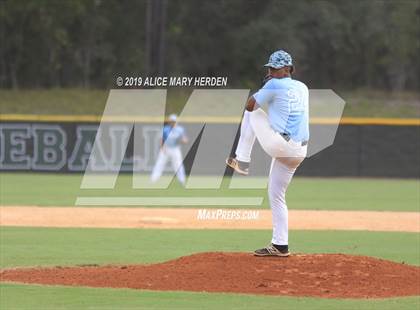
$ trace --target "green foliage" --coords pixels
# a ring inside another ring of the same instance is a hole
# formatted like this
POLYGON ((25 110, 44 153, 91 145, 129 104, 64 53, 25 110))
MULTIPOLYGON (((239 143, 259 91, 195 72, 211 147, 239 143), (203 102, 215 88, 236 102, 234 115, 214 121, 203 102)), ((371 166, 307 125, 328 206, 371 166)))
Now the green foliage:
MULTIPOLYGON (((166 21, 164 29, 164 52, 165 74, 170 75, 224 75, 229 77, 229 87, 256 87, 265 72, 262 65, 274 49, 283 48, 291 52, 295 59, 297 77, 305 82, 312 88, 326 88, 343 89, 368 88, 398 90, 416 90, 420 82, 419 71, 420 1, 392 1, 338 0, 314 1, 241 0, 223 1, 169 0, 166 7, 166 21)), ((57 1, 51 0, 3 0, 0 4, 0 88, 35 87, 95 87, 104 88, 114 86, 116 76, 145 75, 147 1, 87 0, 57 1)))

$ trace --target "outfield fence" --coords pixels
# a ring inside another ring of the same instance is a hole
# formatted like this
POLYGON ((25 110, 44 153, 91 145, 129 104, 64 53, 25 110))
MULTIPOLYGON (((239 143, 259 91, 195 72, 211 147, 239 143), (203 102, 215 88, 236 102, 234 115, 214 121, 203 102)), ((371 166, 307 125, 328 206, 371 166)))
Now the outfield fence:
MULTIPOLYGON (((309 176, 350 176, 420 178, 420 119, 358 118, 342 118, 333 145, 309 158, 307 158, 297 172, 298 175, 309 176)), ((66 172, 84 172, 99 124, 101 120, 100 116, 84 115, 39 115, 1 114, 0 119, 0 171, 41 171, 66 172)), ((153 167, 157 154, 161 134, 159 120, 149 119, 137 119, 140 125, 135 128, 142 133, 136 135, 136 141, 144 145, 141 154, 133 155, 133 137, 132 132, 121 167, 113 167, 124 172, 132 171, 133 161, 138 160, 142 161, 141 171, 149 173, 153 167)), ((206 127, 214 126, 214 134, 222 135, 231 126, 238 127, 237 121, 226 118, 203 119, 197 117, 185 120, 184 125, 187 132, 196 130, 206 123, 206 127)), ((258 145, 255 146, 251 170, 253 175, 267 175, 271 160, 258 145)), ((124 126, 124 118, 106 120, 113 123, 109 127, 112 148, 124 147, 112 133, 112 126, 124 126)), ((185 163, 188 172, 191 167, 197 149, 203 146, 197 141, 191 150, 183 150, 186 154, 185 163)), ((331 125, 328 119, 312 119, 311 130, 321 130, 331 125)), ((211 164, 201 166, 197 172, 204 175, 211 175, 215 169, 211 164)), ((218 150, 228 155, 232 150, 218 150)), ((215 149, 208 152, 217 152, 215 149)))

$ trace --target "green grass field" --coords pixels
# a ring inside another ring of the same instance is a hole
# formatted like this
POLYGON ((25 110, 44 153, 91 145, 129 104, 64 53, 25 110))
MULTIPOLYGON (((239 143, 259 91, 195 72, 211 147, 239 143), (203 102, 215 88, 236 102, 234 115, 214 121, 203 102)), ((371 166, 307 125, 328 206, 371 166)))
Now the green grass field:
MULTIPOLYGON (((399 211, 420 211, 420 180, 337 178, 311 178, 295 177, 288 190, 288 207, 292 209, 347 210, 376 210, 399 211)), ((128 173, 119 177, 115 189, 111 190, 79 190, 82 179, 82 174, 19 173, 0 173, 0 205, 72 206, 78 196, 158 196, 162 195, 169 196, 238 196, 265 197, 262 207, 268 208, 266 189, 242 189, 230 190, 225 187, 219 190, 184 190, 175 182, 165 191, 154 189, 146 190, 132 189, 132 177, 128 173)))
MULTIPOLYGON (((108 229, 44 228, 2 227, 1 232, 1 252, 0 267, 5 267, 49 265, 101 264, 112 263, 120 264, 131 263, 146 263, 161 262, 197 252, 218 251, 244 251, 248 252, 269 242, 272 233, 267 230, 172 230, 150 229, 108 229)), ((351 231, 291 231, 290 241, 293 252, 306 253, 343 253, 375 256, 398 262, 404 262, 415 265, 420 265, 420 259, 417 245, 420 240, 419 234, 413 233, 399 233, 351 231)))
POLYGON ((5 284, 1 286, 2 296, 0 303, 1 309, 114 309, 154 309, 158 310, 169 309, 191 310, 196 309, 263 309, 267 308, 274 309, 308 309, 329 310, 336 309, 351 310, 358 309, 363 310, 371 309, 392 310, 399 309, 403 310, 418 309, 420 301, 418 297, 388 299, 384 300, 340 300, 330 299, 257 296, 238 294, 210 294, 186 292, 166 292, 140 291, 120 289, 90 288, 50 286, 20 285, 5 284))
MULTIPOLYGON (((5 114, 59 114, 78 115, 82 114, 97 115, 102 115, 108 94, 108 90, 63 89, 52 89, 48 90, 0 90, 0 113, 5 114)), ((377 91, 357 90, 355 91, 337 91, 338 95, 346 101, 346 105, 343 116, 348 117, 373 117, 420 118, 420 104, 418 92, 389 92, 377 91)), ((168 103, 167 108, 168 113, 178 112, 186 102, 190 93, 189 91, 169 90, 167 100, 168 103)))
MULTIPOLYGON (((76 265, 83 264, 127 264, 160 262, 193 253, 211 251, 251 251, 269 242, 271 234, 268 230, 195 230, 46 228, 28 227, 0 227, 0 267, 76 265)), ((345 300, 314 298, 301 298, 212 293, 172 292, 120 289, 29 285, 2 283, 0 287, 0 309, 220 309, 263 309, 269 307, 273 309, 418 309, 420 305, 420 296, 406 298, 345 300)), ((288 203, 291 209, 370 210, 384 210, 420 212, 419 180, 357 179, 333 178, 295 178, 288 193, 288 203)), ((359 255, 367 255, 399 262, 420 266, 420 233, 367 232, 361 231, 291 231, 290 238, 291 250, 296 253, 343 253, 359 255)), ((72 206, 77 195, 138 195, 140 191, 131 189, 131 176, 125 174, 119 178, 116 190, 109 192, 104 190, 84 191, 79 190, 81 175, 9 173, 0 173, 0 205, 72 206)), ((183 191, 174 183, 165 195, 210 195, 216 191, 183 191)), ((223 188, 217 195, 265 195, 265 190, 238 190, 231 192, 223 188)), ((142 190, 142 194, 163 195, 160 190, 142 190)))
MULTIPOLYGON (((55 265, 147 263, 158 262, 193 253, 209 251, 249 251, 266 243, 270 237, 271 231, 175 230, 113 229, 89 229, 25 228, 1 228, 1 240, 0 247, 2 267, 29 266, 51 266, 55 265)), ((130 290, 40 286, 32 285, 1 284, 1 309, 70 309, 103 308, 110 309, 145 308, 160 309, 195 309, 199 307, 206 309, 237 309, 241 308, 260 309, 266 307, 304 309, 394 309, 398 305, 398 309, 413 309, 420 302, 420 298, 406 298, 375 300, 341 300, 310 298, 268 297, 247 295, 176 292, 155 292, 130 290)), ((420 254, 415 246, 419 244, 419 234, 411 233, 385 233, 309 231, 294 231, 290 234, 294 252, 317 253, 342 253, 368 255, 416 265, 420 265, 420 254)))

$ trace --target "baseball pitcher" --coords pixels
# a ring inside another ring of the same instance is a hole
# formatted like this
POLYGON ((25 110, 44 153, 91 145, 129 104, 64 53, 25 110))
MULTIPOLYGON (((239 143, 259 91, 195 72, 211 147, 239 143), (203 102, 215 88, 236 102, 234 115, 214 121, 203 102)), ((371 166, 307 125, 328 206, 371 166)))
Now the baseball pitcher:
POLYGON ((294 69, 291 56, 282 49, 271 54, 268 63, 263 66, 268 67, 268 74, 264 80, 262 88, 248 99, 241 126, 241 133, 235 153, 236 157, 227 159, 226 163, 240 174, 247 175, 251 158, 251 152, 256 138, 264 150, 272 159, 268 187, 269 200, 272 211, 273 229, 271 244, 266 247, 255 251, 254 256, 281 256, 285 257, 290 255, 288 244, 288 211, 285 198, 287 188, 297 168, 304 159, 307 153, 307 147, 309 136, 308 104, 309 94, 307 85, 290 77, 294 69), (268 112, 267 116, 261 107, 266 107, 268 112))
POLYGON ((174 171, 176 174, 178 181, 184 186, 186 181, 185 170, 183 163, 183 159, 180 144, 183 143, 187 143, 188 139, 185 133, 185 129, 181 126, 177 124, 177 117, 174 113, 169 116, 168 123, 163 127, 163 132, 159 154, 151 175, 151 181, 156 182, 160 178, 168 160, 170 160, 174 171))

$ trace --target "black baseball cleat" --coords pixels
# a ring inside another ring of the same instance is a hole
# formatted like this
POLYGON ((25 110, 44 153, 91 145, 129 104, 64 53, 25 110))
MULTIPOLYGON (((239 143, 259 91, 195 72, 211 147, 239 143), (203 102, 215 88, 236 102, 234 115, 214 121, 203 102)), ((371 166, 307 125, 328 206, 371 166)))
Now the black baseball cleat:
POLYGON ((249 163, 240 161, 235 158, 231 157, 230 157, 226 159, 226 164, 233 169, 238 173, 242 175, 248 175, 249 173, 249 163))
POLYGON ((273 244, 271 244, 266 247, 261 249, 258 249, 254 251, 254 256, 261 256, 259 257, 266 256, 271 256, 286 257, 290 256, 290 253, 286 245, 284 249, 280 249, 276 248, 273 244))

